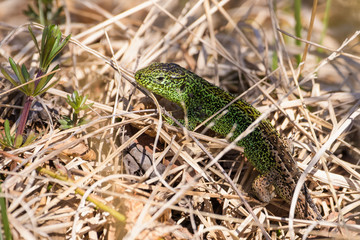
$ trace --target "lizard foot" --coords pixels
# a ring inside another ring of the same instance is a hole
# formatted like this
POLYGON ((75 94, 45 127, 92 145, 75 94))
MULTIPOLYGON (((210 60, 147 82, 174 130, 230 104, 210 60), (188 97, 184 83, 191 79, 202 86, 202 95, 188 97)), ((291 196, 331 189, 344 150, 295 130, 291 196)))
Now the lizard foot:
POLYGON ((271 200, 275 195, 274 188, 272 184, 273 180, 273 177, 271 173, 266 173, 268 174, 259 175, 254 181, 252 185, 252 188, 255 193, 257 197, 257 198, 263 202, 269 203, 271 200))

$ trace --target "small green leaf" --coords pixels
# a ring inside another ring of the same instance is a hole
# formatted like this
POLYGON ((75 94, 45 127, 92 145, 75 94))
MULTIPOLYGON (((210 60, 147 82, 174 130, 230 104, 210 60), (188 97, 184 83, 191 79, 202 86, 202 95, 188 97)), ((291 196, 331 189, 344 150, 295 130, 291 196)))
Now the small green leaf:
MULTIPOLYGON (((17 72, 18 72, 17 77, 19 80, 21 84, 27 83, 26 82, 24 76, 22 74, 20 65, 16 64, 17 72)), ((25 85, 24 87, 26 87, 25 85)))
POLYGON ((30 131, 29 135, 28 135, 26 140, 24 144, 21 146, 26 146, 33 142, 36 138, 37 137, 35 133, 32 131, 30 131))
POLYGON ((23 140, 23 136, 22 135, 18 135, 15 139, 14 146, 15 148, 19 148, 22 144, 23 140))
MULTIPOLYGON (((0 197, 0 202, 1 220, 4 232, 4 236, 6 240, 12 240, 12 238, 10 226, 9 220, 7 214, 6 205, 6 201, 5 197, 0 197)), ((0 188, 0 192, 2 192, 1 186, 0 188)))
POLYGON ((45 76, 40 78, 38 83, 34 91, 33 92, 33 96, 35 96, 39 95, 38 93, 45 87, 47 82, 48 82, 49 76, 45 76))
POLYGON ((29 82, 28 81, 30 77, 30 75, 27 70, 25 65, 23 63, 21 70, 23 77, 24 75, 25 81, 25 82, 29 82))
MULTIPOLYGON (((49 30, 49 26, 46 26, 43 31, 41 44, 41 48, 43 48, 44 44, 45 45, 47 38, 47 37, 49 30)), ((43 49, 41 49, 41 54, 43 54, 42 51, 43 49)))
POLYGON ((29 19, 32 21, 38 22, 43 25, 46 26, 56 22, 62 22, 64 17, 60 15, 63 11, 63 6, 58 7, 54 0, 35 0, 35 6, 34 10, 29 4, 28 6, 28 10, 23 12, 29 17, 29 19))
POLYGON ((33 96, 34 91, 35 87, 35 83, 36 81, 29 83, 26 88, 27 94, 25 95, 29 96, 33 96))
POLYGON ((50 57, 52 57, 57 50, 58 48, 58 46, 61 40, 61 32, 57 30, 56 33, 55 31, 53 36, 55 40, 53 46, 53 48, 52 48, 50 53, 50 57))
POLYGON ((70 103, 71 105, 72 101, 69 94, 68 96, 67 94, 67 98, 66 101, 69 105, 70 103))
POLYGON ((73 127, 73 121, 67 116, 63 116, 63 118, 57 121, 61 124, 60 128, 63 129, 68 129, 73 127))
POLYGON ((2 139, 4 140, 2 140, 5 144, 4 145, 11 147, 13 146, 13 139, 10 135, 9 139, 5 134, 5 137, 2 133, 2 139))
MULTIPOLYGON (((33 91, 34 96, 40 95, 44 92, 45 92, 50 88, 46 88, 46 91, 43 90, 55 74, 56 73, 53 73, 45 77, 41 78, 34 92, 33 91)), ((50 72, 57 71, 55 70, 59 69, 59 65, 56 65, 50 72)), ((55 83, 50 85, 50 87, 53 86, 57 83, 60 79, 56 81, 55 82, 55 83)))
POLYGON ((59 119, 58 122, 62 125, 66 125, 68 122, 64 119, 59 119))
POLYGON ((73 127, 72 125, 61 125, 60 128, 64 130, 69 129, 73 127))
POLYGON ((86 96, 82 98, 80 103, 79 106, 82 106, 80 107, 84 106, 85 103, 88 97, 88 95, 86 95, 86 96))
POLYGON ((36 96, 40 95, 44 93, 49 89, 58 83, 60 79, 57 80, 52 83, 47 87, 42 90, 38 93, 36 93, 36 95, 34 96, 36 96))
POLYGON ((10 132, 10 127, 8 119, 6 119, 4 124, 5 140, 9 146, 12 146, 13 142, 13 138, 10 132))
POLYGON ((21 83, 25 83, 20 79, 19 79, 19 75, 21 75, 20 70, 20 68, 18 66, 10 56, 9 58, 9 62, 11 66, 11 67, 13 70, 15 74, 19 80, 20 82, 21 83))
POLYGON ((49 65, 47 61, 49 53, 51 52, 52 45, 51 30, 48 28, 51 28, 51 25, 50 27, 46 26, 43 32, 43 41, 41 46, 40 63, 40 69, 44 72, 46 72, 48 65, 49 65))
POLYGON ((53 60, 60 52, 65 46, 69 40, 71 36, 71 35, 67 36, 61 43, 61 32, 58 26, 54 25, 51 25, 44 28, 41 47, 40 62, 40 68, 43 72, 47 71, 49 66, 53 60))
POLYGON ((85 117, 84 117, 80 118, 80 120, 78 122, 78 126, 80 126, 88 123, 90 120, 85 117))
POLYGON ((49 66, 51 62, 49 60, 51 51, 53 46, 54 40, 53 38, 49 38, 44 46, 42 46, 42 53, 41 58, 43 59, 42 64, 40 67, 40 68, 43 72, 47 72, 49 66))
POLYGON ((1 71, 5 78, 11 82, 15 87, 19 85, 19 83, 10 76, 5 69, 1 67, 1 71))
POLYGON ((71 34, 69 35, 62 41, 61 45, 56 48, 56 50, 52 51, 50 59, 49 58, 50 64, 54 58, 59 54, 66 45, 68 42, 71 36, 71 34))
MULTIPOLYGON (((39 54, 40 54, 40 49, 35 36, 32 30, 31 25, 29 25, 28 28, 29 31, 32 39, 37 49, 39 54)), ((31 8, 30 6, 29 4, 29 8, 31 8)))

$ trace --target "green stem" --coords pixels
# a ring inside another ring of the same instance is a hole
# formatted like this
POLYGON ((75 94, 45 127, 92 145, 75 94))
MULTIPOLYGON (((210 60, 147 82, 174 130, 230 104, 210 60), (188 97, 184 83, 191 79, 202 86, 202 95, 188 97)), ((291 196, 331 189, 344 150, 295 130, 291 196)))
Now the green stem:
MULTIPOLYGON (((4 234, 6 240, 11 240, 12 238, 9 221, 8 219, 6 207, 6 199, 4 197, 0 197, 0 201, 1 217, 1 221, 3 226, 4 234)), ((1 187, 0 185, 0 192, 2 192, 1 187)), ((1 227, 0 230, 1 232, 1 227)))
POLYGON ((26 123, 29 113, 32 103, 34 99, 32 96, 27 96, 26 99, 21 115, 20 120, 16 133, 16 137, 23 134, 26 124, 26 123))
MULTIPOLYGON (((31 106, 34 99, 34 97, 32 96, 27 96, 26 99, 21 115, 19 124, 18 129, 17 129, 15 138, 20 135, 23 135, 23 131, 24 132, 27 120, 31 106)), ((39 83, 41 78, 40 78, 43 74, 43 73, 40 69, 37 73, 36 78, 38 78, 39 79, 35 81, 35 85, 34 89, 36 88, 39 83)))
POLYGON ((74 127, 77 126, 78 118, 78 114, 74 112, 73 115, 73 125, 74 127))

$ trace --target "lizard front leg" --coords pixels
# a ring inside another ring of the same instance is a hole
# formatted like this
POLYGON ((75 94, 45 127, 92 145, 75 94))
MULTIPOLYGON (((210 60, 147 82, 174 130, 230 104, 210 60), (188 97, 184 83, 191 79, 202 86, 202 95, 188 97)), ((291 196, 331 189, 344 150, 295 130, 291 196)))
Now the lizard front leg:
POLYGON ((275 195, 273 184, 274 180, 274 172, 270 172, 257 176, 252 185, 252 188, 255 193, 256 197, 263 202, 267 203, 271 201, 271 200, 275 195))

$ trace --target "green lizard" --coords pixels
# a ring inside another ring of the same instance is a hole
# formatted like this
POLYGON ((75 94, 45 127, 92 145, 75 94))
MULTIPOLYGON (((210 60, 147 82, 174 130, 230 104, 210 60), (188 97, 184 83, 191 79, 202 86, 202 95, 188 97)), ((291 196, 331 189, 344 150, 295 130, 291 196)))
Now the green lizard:
MULTIPOLYGON (((189 130, 193 130, 196 126, 214 114, 235 98, 232 95, 191 72, 173 63, 154 63, 149 66, 136 72, 134 77, 139 85, 177 104, 184 110, 188 121, 186 125, 189 130)), ((254 191, 259 199, 264 202, 269 202, 274 195, 273 190, 284 200, 290 203, 300 173, 292 156, 289 152, 288 148, 285 142, 268 120, 262 120, 254 131, 249 134, 236 144, 244 148, 244 153, 246 157, 260 173, 252 185, 254 191)), ((258 110, 248 103, 241 99, 228 107, 227 111, 224 115, 206 123, 212 130, 225 137, 231 132, 233 133, 229 140, 232 141, 247 128, 257 118, 262 114, 258 110)), ((318 211, 309 194, 304 184, 296 206, 296 216, 300 218, 313 220, 322 218, 318 211)))

